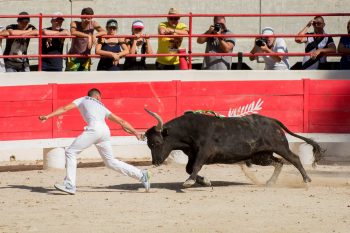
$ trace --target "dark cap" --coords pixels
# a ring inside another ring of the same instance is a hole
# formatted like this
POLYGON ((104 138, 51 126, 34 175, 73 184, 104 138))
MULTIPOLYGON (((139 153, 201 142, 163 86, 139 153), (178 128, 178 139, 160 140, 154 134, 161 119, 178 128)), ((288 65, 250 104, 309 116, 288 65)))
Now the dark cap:
MULTIPOLYGON (((27 20, 29 23, 30 19, 29 17, 20 17, 16 20, 18 21, 22 21, 27 20)), ((29 15, 28 12, 22 11, 24 12, 20 12, 19 15, 29 15)))
POLYGON ((88 7, 87 8, 83 8, 81 12, 81 15, 94 15, 94 12, 92 8, 88 7))
POLYGON ((107 21, 106 26, 107 27, 114 27, 118 28, 118 24, 117 20, 113 19, 111 19, 107 21))

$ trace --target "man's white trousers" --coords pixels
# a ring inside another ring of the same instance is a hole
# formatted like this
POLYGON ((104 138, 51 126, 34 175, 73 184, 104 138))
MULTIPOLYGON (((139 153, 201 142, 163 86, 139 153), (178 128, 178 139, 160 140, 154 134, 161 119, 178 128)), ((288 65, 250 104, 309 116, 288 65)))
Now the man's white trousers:
POLYGON ((107 125, 103 122, 96 122, 92 125, 87 126, 82 134, 77 137, 74 141, 66 150, 66 175, 64 183, 71 187, 76 187, 76 179, 77 161, 76 156, 80 153, 85 149, 94 144, 98 150, 106 166, 125 175, 132 177, 138 180, 142 179, 142 174, 141 170, 135 167, 124 162, 118 160, 113 157, 113 153, 111 144, 110 139, 110 131, 107 125))

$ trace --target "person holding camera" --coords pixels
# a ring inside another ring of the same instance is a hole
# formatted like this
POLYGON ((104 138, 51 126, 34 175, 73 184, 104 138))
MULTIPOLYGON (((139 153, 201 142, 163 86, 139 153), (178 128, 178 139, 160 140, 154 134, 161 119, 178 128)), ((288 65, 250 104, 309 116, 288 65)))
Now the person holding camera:
MULTIPOLYGON (((218 37, 212 36, 214 37, 197 37, 197 44, 202 44, 206 43, 205 53, 231 53, 234 47, 236 42, 234 38, 228 37, 218 37)), ((231 65, 232 61, 232 56, 205 56, 203 62, 202 69, 207 70, 230 70, 231 65)), ((211 25, 207 31, 203 34, 215 35, 219 35, 232 34, 232 32, 226 28, 226 21, 224 16, 214 16, 214 25, 211 25)))
POLYGON ((306 24, 307 25, 298 33, 298 37, 295 38, 295 42, 300 43, 305 43, 305 53, 310 53, 310 55, 304 56, 302 64, 302 69, 312 70, 315 69, 326 69, 326 56, 323 54, 330 53, 336 53, 336 47, 334 41, 332 37, 315 37, 311 35, 316 34, 326 34, 324 30, 325 24, 324 20, 322 16, 317 16, 306 24), (314 32, 310 33, 307 33, 312 24, 314 32))
MULTIPOLYGON (((265 70, 288 70, 289 68, 288 56, 268 55, 270 53, 288 53, 288 51, 285 40, 283 38, 279 38, 271 37, 271 35, 274 35, 274 30, 270 27, 266 27, 261 31, 264 37, 256 38, 255 43, 253 48, 250 52, 251 54, 260 53, 266 53, 266 56, 262 56, 264 60, 265 64, 265 70)), ((250 60, 252 61, 256 59, 256 56, 249 56, 250 60)))

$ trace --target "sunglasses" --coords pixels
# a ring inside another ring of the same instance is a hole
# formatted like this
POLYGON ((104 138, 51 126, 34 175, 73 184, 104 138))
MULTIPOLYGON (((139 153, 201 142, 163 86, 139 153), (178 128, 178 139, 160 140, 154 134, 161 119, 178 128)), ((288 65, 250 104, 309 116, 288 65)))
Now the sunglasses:
POLYGON ((179 17, 168 17, 168 19, 172 21, 176 21, 180 19, 179 17))
POLYGON ((313 22, 312 25, 315 26, 322 26, 324 24, 320 22, 313 22))
POLYGON ((108 27, 108 29, 113 30, 117 30, 117 28, 115 27, 108 27))

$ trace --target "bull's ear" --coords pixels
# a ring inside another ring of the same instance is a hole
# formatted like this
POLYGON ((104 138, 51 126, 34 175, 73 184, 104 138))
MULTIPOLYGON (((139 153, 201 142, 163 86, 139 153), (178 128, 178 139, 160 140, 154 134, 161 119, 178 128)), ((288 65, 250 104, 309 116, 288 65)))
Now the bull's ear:
POLYGON ((162 132, 161 132, 163 137, 169 136, 168 135, 168 129, 167 128, 163 128, 162 132))

